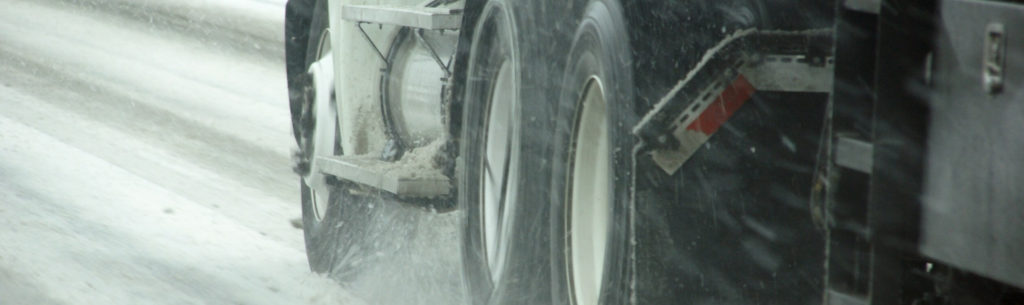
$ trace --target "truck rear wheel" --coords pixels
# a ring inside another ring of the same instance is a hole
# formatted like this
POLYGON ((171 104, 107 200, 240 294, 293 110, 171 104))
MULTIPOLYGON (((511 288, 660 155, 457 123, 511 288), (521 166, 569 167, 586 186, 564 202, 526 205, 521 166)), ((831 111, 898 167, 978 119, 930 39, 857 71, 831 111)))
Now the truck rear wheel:
POLYGON ((463 211, 462 230, 464 277, 471 304, 485 304, 494 298, 494 292, 505 282, 508 258, 514 255, 511 248, 512 232, 517 232, 514 221, 518 215, 517 194, 519 190, 519 147, 520 125, 519 106, 519 62, 516 41, 518 34, 506 2, 498 0, 487 3, 475 28, 469 57, 461 141, 458 208, 463 211))
POLYGON ((632 173, 633 169, 631 155, 634 143, 628 129, 635 121, 630 103, 634 94, 629 43, 622 9, 616 1, 593 1, 588 5, 576 33, 562 84, 562 94, 558 101, 552 170, 550 219, 551 223, 552 275, 554 304, 623 304, 627 302, 629 273, 627 266, 629 247, 632 173))
POLYGON ((300 178, 303 225, 307 255, 311 269, 316 272, 325 273, 330 271, 334 243, 330 242, 331 229, 337 217, 329 217, 329 210, 332 210, 332 202, 336 200, 332 193, 336 188, 330 183, 331 179, 319 170, 316 157, 331 156, 341 153, 338 137, 337 109, 335 100, 334 69, 326 0, 318 0, 313 8, 313 16, 310 27, 309 38, 304 64, 306 73, 299 81, 292 84, 302 87, 294 91, 302 92, 302 110, 298 124, 298 140, 300 148, 299 156, 307 166, 303 171, 300 178))

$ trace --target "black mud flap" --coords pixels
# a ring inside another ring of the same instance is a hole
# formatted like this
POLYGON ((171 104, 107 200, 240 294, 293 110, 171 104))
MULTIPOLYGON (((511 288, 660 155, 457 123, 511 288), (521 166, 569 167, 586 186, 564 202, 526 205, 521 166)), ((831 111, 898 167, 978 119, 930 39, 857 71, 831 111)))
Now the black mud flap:
POLYGON ((636 277, 636 304, 809 304, 821 302, 825 238, 812 221, 808 200, 831 82, 830 30, 782 32, 748 30, 735 33, 708 52, 703 61, 653 108, 634 130, 641 143, 636 152, 636 277))

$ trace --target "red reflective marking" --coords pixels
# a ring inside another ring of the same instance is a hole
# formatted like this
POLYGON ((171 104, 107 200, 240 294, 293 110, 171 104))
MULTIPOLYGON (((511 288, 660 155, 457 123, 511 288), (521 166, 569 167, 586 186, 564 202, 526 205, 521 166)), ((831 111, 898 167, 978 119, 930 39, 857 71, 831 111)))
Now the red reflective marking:
POLYGON ((710 135, 717 131, 752 95, 755 89, 743 75, 739 75, 710 105, 685 129, 691 130, 710 135))

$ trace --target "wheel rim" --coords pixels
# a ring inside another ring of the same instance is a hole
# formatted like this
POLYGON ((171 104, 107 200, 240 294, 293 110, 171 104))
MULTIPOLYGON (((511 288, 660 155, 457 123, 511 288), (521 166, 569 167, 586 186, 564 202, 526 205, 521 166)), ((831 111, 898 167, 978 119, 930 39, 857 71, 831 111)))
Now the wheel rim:
POLYGON ((327 182, 327 176, 321 172, 317 157, 327 157, 335 155, 337 124, 335 104, 334 65, 330 37, 330 31, 325 29, 320 36, 315 57, 317 60, 310 65, 308 72, 312 80, 313 94, 311 110, 314 119, 310 158, 310 172, 303 178, 310 191, 313 210, 317 220, 323 219, 329 204, 329 186, 327 182))
POLYGON ((568 255, 567 273, 572 290, 572 300, 574 304, 583 305, 598 304, 603 279, 605 256, 610 225, 611 199, 611 164, 607 109, 603 87, 598 79, 592 77, 583 88, 584 93, 580 101, 581 108, 574 133, 574 143, 571 155, 572 161, 571 192, 567 208, 566 230, 568 255))
POLYGON ((507 238, 514 209, 518 178, 519 142, 515 102, 517 89, 512 61, 506 60, 500 65, 493 89, 486 124, 485 153, 481 170, 482 174, 481 193, 482 206, 481 213, 483 243, 492 283, 496 283, 502 274, 506 253, 507 238))

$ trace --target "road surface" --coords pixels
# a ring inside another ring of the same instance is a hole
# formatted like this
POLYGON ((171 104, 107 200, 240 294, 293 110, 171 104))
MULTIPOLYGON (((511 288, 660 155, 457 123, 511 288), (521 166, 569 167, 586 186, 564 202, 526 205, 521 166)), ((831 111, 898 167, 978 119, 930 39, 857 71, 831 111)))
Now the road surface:
POLYGON ((398 229, 385 226, 382 233, 370 236, 389 238, 369 248, 375 265, 356 268, 367 272, 344 285, 308 271, 301 231, 289 223, 300 216, 297 182, 288 157, 295 144, 291 136, 283 58, 283 0, 1 0, 0 21, 0 241, 0 304, 291 304, 434 303, 451 298, 458 291, 453 216, 424 214, 399 207, 390 207, 408 226, 398 229), (436 228, 431 222, 445 223, 446 228, 413 235, 417 226, 436 228))

